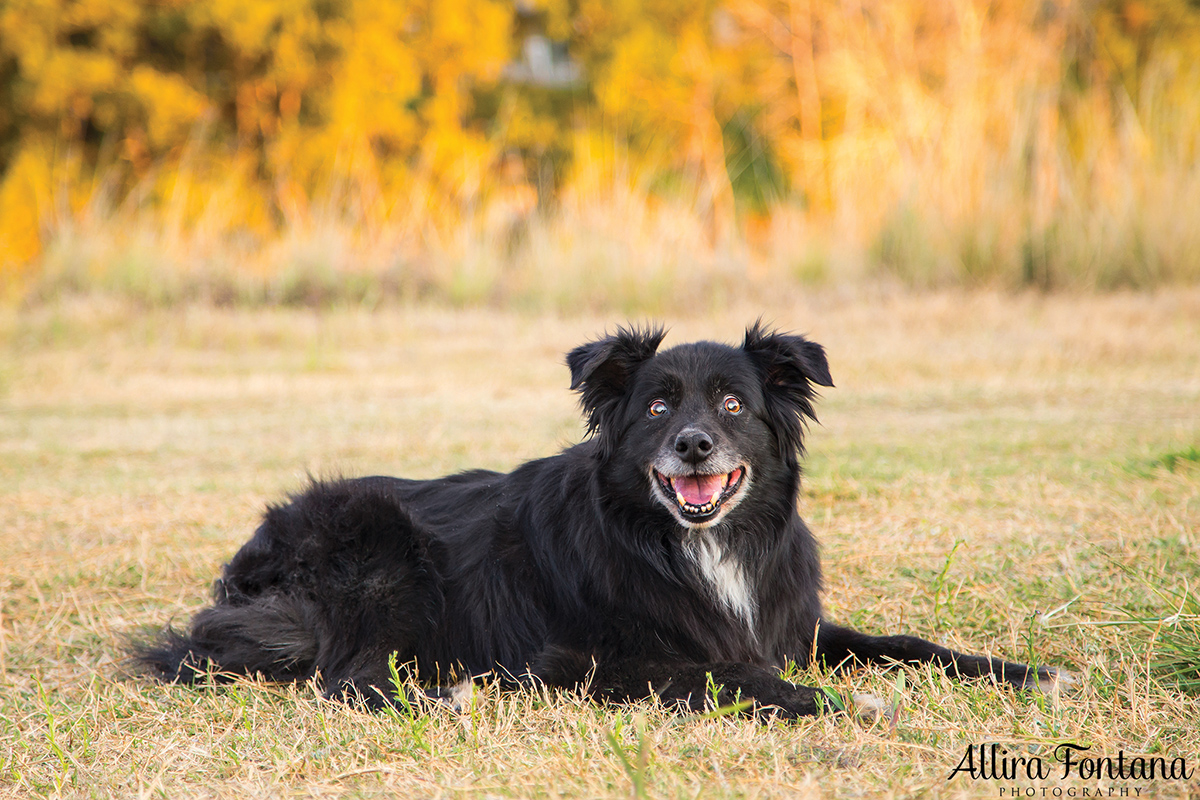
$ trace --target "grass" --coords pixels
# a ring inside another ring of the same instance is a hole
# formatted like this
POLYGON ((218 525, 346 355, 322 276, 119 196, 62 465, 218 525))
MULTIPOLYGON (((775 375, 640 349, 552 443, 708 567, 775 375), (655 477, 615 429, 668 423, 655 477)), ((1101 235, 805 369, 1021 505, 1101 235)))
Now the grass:
MULTIPOLYGON (((264 504, 302 486, 306 475, 391 473, 425 478, 472 466, 506 469, 577 440, 582 430, 561 361, 563 351, 620 319, 405 307, 253 310, 198 304, 148 308, 98 296, 43 302, 0 316, 0 770, 0 796, 703 797, 998 797, 997 783, 947 778, 969 744, 997 741, 1042 754, 1064 740, 1090 744, 1096 753, 1163 753, 1200 767, 1194 700, 1157 670, 1171 642, 1143 625, 1104 626, 1117 607, 1160 621, 1177 612, 1163 593, 1200 585, 1200 475, 1189 460, 1131 471, 1200 443, 1200 292, 1090 296, 946 292, 920 295, 830 288, 764 305, 738 305, 672 321, 671 342, 706 336, 731 340, 759 313, 826 344, 837 388, 825 391, 811 435, 802 513, 822 540, 830 617, 877 632, 912 631, 963 649, 1071 667, 1082 676, 1082 691, 1058 698, 952 682, 926 669, 832 675, 801 665, 791 674, 840 698, 862 690, 895 700, 902 710, 891 724, 825 718, 764 725, 727 715, 679 719, 651 705, 603 709, 568 695, 506 694, 482 684, 464 714, 435 710, 423 718, 365 714, 317 698, 312 687, 243 683, 202 692, 157 685, 127 673, 122 640, 147 626, 182 620, 204 604, 212 578, 252 530, 264 504)), ((1167 796, 1185 796, 1188 786, 1124 783, 1167 796)))
POLYGON ((1149 472, 1161 468, 1173 473, 1178 468, 1183 469, 1200 463, 1200 450, 1195 446, 1191 446, 1184 449, 1170 451, 1145 461, 1131 465, 1131 469, 1146 477, 1149 472))
POLYGON ((1128 606, 1119 609, 1121 618, 1105 624, 1139 626, 1150 634, 1152 645, 1147 656, 1148 669, 1157 677, 1189 694, 1200 694, 1200 600, 1188 584, 1186 577, 1181 588, 1156 582, 1148 584, 1159 601, 1148 605, 1128 606))

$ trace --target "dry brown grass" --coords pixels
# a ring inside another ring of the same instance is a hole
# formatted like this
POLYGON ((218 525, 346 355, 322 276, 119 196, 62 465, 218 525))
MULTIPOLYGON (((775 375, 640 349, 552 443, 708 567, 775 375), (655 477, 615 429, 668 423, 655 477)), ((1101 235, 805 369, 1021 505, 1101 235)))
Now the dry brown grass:
MULTIPOLYGON (((43 305, 0 319, 0 794, 14 796, 631 796, 666 797, 991 796, 1002 784, 946 778, 968 744, 994 740, 1034 749, 1074 740, 1108 753, 1164 753, 1200 764, 1194 702, 1148 676, 1148 634, 1093 624, 1126 607, 1167 615, 1150 587, 1200 583, 1200 469, 1189 463, 1167 472, 1154 459, 1200 442, 1200 292, 1078 297, 982 293, 896 294, 864 290, 814 293, 784 307, 740 307, 675 323, 669 341, 705 337, 731 340, 759 313, 826 344, 838 388, 826 391, 812 436, 803 512, 823 541, 831 616, 874 631, 909 630, 966 649, 1071 666, 1085 676, 1083 692, 1056 700, 955 683, 912 669, 899 689, 895 673, 806 674, 810 682, 904 698, 895 728, 831 718, 762 725, 742 720, 681 721, 649 706, 621 710, 481 686, 469 716, 440 712, 410 720, 364 714, 315 698, 312 688, 245 685, 207 692, 159 686, 129 675, 122 664, 121 640, 141 627, 184 618, 204 602, 208 583, 251 530, 264 503, 304 484, 306 472, 432 476, 470 466, 505 469, 576 440, 581 432, 560 353, 615 321, 408 308, 377 311, 233 310, 191 305, 148 311, 96 298, 43 305)), ((1168 796, 1188 794, 1180 784, 1126 782, 1168 796)), ((1095 786, 1047 779, 1045 787, 1095 786)))

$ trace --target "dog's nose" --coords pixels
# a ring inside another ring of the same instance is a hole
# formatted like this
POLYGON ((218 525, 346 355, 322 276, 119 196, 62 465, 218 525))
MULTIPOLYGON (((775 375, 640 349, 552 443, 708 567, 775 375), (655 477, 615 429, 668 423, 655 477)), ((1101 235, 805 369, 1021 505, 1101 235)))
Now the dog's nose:
POLYGON ((712 453, 714 445, 713 441, 709 435, 700 429, 689 428, 682 431, 677 435, 674 446, 677 454, 683 461, 696 464, 704 460, 712 453))

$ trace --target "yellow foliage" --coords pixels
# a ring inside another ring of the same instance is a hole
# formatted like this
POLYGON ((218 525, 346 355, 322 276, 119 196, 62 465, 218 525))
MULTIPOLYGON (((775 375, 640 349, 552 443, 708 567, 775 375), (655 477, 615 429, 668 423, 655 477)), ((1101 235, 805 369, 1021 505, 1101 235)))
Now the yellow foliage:
POLYGON ((146 130, 151 146, 164 151, 186 140, 209 103, 205 96, 195 91, 179 76, 164 74, 149 66, 137 65, 131 72, 129 79, 129 88, 139 104, 146 109, 146 130))
MULTIPOLYGON (((398 250, 450 239, 462 224, 517 231, 538 208, 597 208, 597 192, 608 191, 615 208, 641 192, 638 208, 655 209, 660 201, 688 208, 709 246, 725 247, 739 224, 755 250, 803 214, 807 253, 828 248, 813 230, 857 248, 855 257, 929 281, 1006 275, 1049 285, 1054 270, 1101 276, 1107 247, 1119 245, 1166 274, 1192 250, 1190 236, 1160 220, 1200 192, 1200 10, 1186 0, 987 0, 944 0, 867 4, 828 0, 329 0, 6 0, 0 7, 0 265, 10 276, 106 202, 110 218, 130 208, 157 216, 165 230, 208 233, 249 248, 336 220, 357 235, 394 235, 398 250), (565 47, 578 78, 559 84, 514 77, 518 58, 562 58, 565 47), (531 34, 553 40, 530 53, 523 48, 531 34), (1151 244, 1149 236, 1176 236, 1172 246, 1151 244)), ((1143 267, 1113 266, 1113 283, 1143 267)))
POLYGON ((40 226, 50 212, 50 188, 53 184, 51 170, 46 156, 31 147, 22 151, 10 164, 0 190, 0 279, 7 273, 16 275, 40 252, 40 226))

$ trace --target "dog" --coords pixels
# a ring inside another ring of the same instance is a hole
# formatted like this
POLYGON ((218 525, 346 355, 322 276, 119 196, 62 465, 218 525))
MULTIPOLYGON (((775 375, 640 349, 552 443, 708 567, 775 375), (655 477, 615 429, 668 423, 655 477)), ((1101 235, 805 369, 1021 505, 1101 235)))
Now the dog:
MULTIPOLYGON (((278 681, 317 679, 327 695, 378 709, 417 700, 397 693, 396 675, 418 682, 426 698, 447 700, 457 679, 491 673, 506 684, 577 688, 599 701, 628 702, 651 697, 692 712, 734 702, 751 713, 793 718, 836 709, 822 690, 782 680, 784 665, 932 664, 952 677, 989 678, 1010 687, 1050 689, 1068 673, 959 652, 910 635, 873 636, 837 625, 822 616, 822 578, 816 542, 797 512, 805 424, 815 420, 816 387, 833 387, 824 348, 802 336, 771 330, 760 322, 748 327, 740 347, 704 341, 659 350, 664 329, 629 327, 577 347, 566 356, 573 390, 578 391, 589 434, 582 443, 504 474, 480 469, 429 481, 380 477, 314 482, 306 491, 268 509, 261 524, 216 580, 213 605, 197 613, 185 634, 169 628, 136 648, 136 658, 163 681, 193 683, 241 673, 278 681)), ((864 713, 880 704, 863 696, 864 713)))

